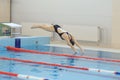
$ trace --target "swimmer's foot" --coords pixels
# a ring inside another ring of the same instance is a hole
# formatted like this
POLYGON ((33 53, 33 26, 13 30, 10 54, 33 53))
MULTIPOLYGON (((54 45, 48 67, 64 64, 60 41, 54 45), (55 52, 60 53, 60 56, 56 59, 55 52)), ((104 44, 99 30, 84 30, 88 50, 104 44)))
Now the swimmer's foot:
POLYGON ((76 52, 72 55, 76 55, 79 54, 81 56, 85 55, 83 54, 85 53, 80 53, 76 52))
POLYGON ((78 53, 76 52, 72 55, 76 55, 78 53))
POLYGON ((83 51, 80 55, 81 56, 85 55, 84 54, 83 51))

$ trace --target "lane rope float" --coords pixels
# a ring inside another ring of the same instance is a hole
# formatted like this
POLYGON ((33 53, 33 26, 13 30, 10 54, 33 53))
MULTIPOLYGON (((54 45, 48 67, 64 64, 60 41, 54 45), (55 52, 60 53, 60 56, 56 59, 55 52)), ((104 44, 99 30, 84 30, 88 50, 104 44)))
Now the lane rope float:
POLYGON ((27 63, 31 63, 43 65, 51 66, 55 66, 65 68, 74 69, 87 71, 100 72, 113 74, 118 75, 120 75, 120 72, 108 70, 100 69, 92 68, 82 67, 74 66, 70 66, 66 65, 56 64, 45 62, 38 62, 30 60, 26 60, 14 58, 0 57, 1 60, 10 60, 20 62, 27 63))
POLYGON ((47 79, 34 76, 26 75, 14 73, 10 72, 0 71, 0 74, 5 75, 6 75, 19 78, 21 79, 25 79, 36 80, 49 80, 47 79))
POLYGON ((61 54, 50 52, 42 52, 35 50, 30 50, 21 48, 17 48, 10 46, 6 46, 6 49, 11 51, 22 52, 30 53, 35 54, 44 54, 49 55, 60 56, 74 58, 80 58, 92 60, 98 60, 110 62, 120 62, 120 60, 114 59, 101 58, 97 58, 85 56, 79 56, 68 54, 61 54))

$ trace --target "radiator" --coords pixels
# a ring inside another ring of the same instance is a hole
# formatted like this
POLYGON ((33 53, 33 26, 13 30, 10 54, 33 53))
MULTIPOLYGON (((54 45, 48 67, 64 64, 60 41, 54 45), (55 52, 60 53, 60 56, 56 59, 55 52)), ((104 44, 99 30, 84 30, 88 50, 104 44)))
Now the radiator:
POLYGON ((78 25, 63 25, 62 27, 67 31, 73 35, 77 40, 86 41, 92 41, 99 42, 101 39, 101 28, 97 26, 92 26, 78 25))

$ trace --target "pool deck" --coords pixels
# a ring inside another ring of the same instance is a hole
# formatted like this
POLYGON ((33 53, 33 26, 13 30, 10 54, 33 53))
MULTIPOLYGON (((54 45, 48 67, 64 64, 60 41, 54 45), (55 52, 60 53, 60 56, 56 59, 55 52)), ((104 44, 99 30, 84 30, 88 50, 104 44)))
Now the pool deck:
MULTIPOLYGON (((91 46, 81 45, 82 48, 90 50, 94 50, 99 51, 97 50, 101 51, 105 51, 109 52, 120 53, 120 49, 106 48, 107 47, 97 46, 98 45, 91 46)), ((69 45, 68 47, 64 41, 51 41, 51 43, 46 45, 53 46, 66 47, 70 48, 69 47, 69 45)), ((77 47, 76 46, 76 48, 77 48, 77 47)))

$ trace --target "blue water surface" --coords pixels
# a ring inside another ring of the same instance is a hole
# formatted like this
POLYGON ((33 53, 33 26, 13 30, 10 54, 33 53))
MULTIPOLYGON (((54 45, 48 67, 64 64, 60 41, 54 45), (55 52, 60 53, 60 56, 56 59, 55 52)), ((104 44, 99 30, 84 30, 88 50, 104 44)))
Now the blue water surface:
MULTIPOLYGON (((69 68, 60 67, 47 65, 38 64, 30 63, 26 63, 9 60, 0 60, 0 71, 4 71, 9 72, 20 74, 29 75, 46 78, 50 80, 120 80, 120 75, 116 75, 108 73, 98 72, 96 72, 81 70, 69 68)), ((45 62, 49 63, 65 65, 70 66, 74 66, 90 68, 101 69, 112 71, 115 71, 120 72, 120 63, 116 62, 111 62, 90 60, 86 59, 78 59, 66 57, 57 56, 49 55, 39 54, 35 54, 20 52, 14 52, 5 50, 1 50, 0 53, 0 57, 16 58, 19 59, 26 60, 30 60, 38 62, 45 62)), ((73 54, 72 50, 70 48, 60 47, 49 46, 45 46, 41 45, 43 46, 36 46, 34 47, 30 46, 26 46, 22 48, 29 49, 40 51, 51 52, 59 54, 61 53, 69 54, 73 54)), ((84 56, 99 58, 116 59, 120 59, 120 54, 116 53, 103 51, 85 50, 85 52, 84 56)), ((5 75, 0 75, 0 80, 29 80, 27 79, 20 79, 18 78, 5 75)), ((79 55, 78 53, 77 55, 79 55)))

